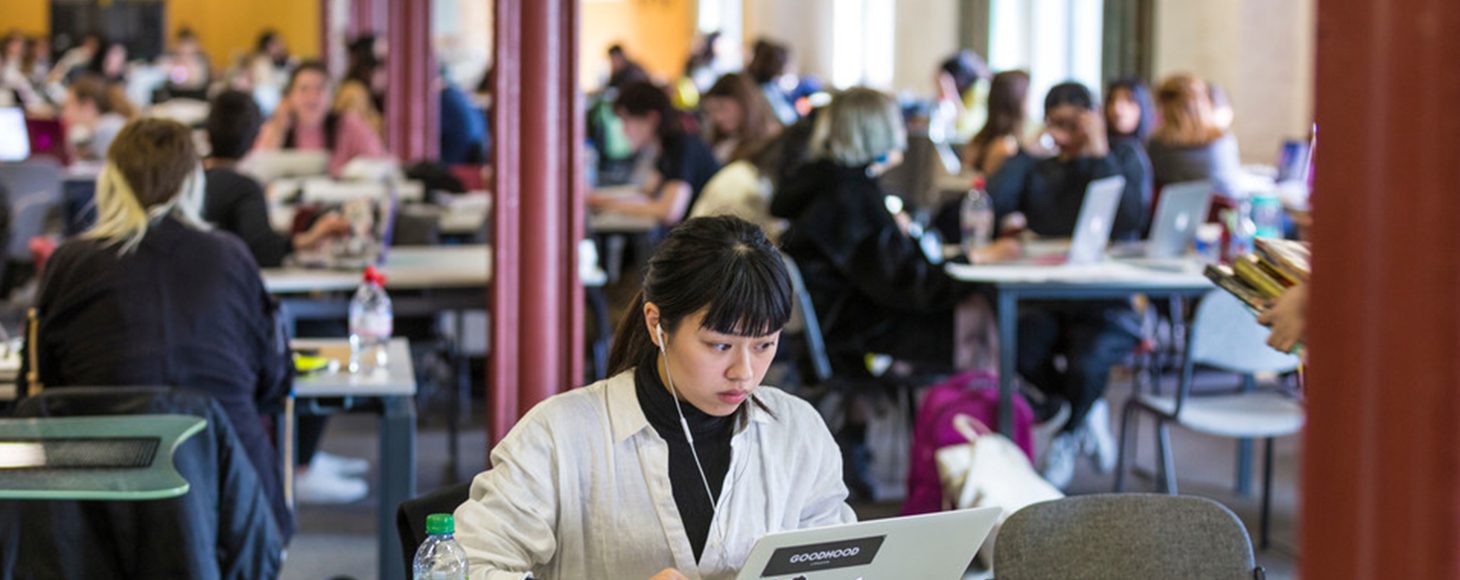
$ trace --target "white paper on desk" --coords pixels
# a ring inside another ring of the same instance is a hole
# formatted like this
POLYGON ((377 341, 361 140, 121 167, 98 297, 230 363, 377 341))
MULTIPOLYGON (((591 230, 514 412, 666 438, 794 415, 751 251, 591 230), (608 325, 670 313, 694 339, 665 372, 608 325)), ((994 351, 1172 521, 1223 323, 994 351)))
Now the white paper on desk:
POLYGON ((947 264, 946 271, 955 279, 966 282, 1005 283, 1043 283, 1139 282, 1146 283, 1200 283, 1206 279, 1199 273, 1175 272, 1146 268, 1122 262, 1108 261, 1094 264, 1074 265, 997 264, 993 265, 973 265, 957 263, 947 264))

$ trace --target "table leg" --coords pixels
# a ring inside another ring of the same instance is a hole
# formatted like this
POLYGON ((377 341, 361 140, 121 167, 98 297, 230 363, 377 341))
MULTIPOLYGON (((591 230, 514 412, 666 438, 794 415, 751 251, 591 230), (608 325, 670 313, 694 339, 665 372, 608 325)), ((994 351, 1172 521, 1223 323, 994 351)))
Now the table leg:
POLYGON ((384 580, 405 579, 405 567, 395 522, 395 513, 401 503, 415 496, 416 473, 415 462, 416 412, 413 397, 388 397, 383 400, 384 407, 380 422, 380 487, 377 523, 379 579, 384 580))
POLYGON ((1011 438, 1014 434, 1013 406, 1014 386, 1014 378, 1016 373, 1018 304, 1019 298, 1016 292, 1002 290, 997 293, 997 307, 999 342, 999 388, 998 429, 1001 434, 1011 438))

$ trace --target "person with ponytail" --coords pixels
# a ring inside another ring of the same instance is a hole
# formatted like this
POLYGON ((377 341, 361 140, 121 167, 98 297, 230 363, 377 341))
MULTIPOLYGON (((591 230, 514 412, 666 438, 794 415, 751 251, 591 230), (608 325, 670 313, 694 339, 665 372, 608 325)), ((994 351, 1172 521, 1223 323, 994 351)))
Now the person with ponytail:
POLYGON ((174 121, 148 118, 126 124, 111 144, 96 190, 97 221, 91 229, 60 246, 46 263, 35 305, 39 316, 34 348, 39 382, 52 389, 73 386, 178 386, 210 395, 221 404, 260 478, 280 530, 286 539, 293 530, 293 518, 284 501, 280 461, 260 421, 260 407, 280 401, 288 389, 285 357, 277 342, 271 300, 264 287, 258 268, 245 245, 233 235, 211 230, 199 216, 204 196, 204 174, 188 128, 174 121))
POLYGON ((455 511, 456 539, 465 548, 473 578, 545 580, 587 578, 645 579, 734 578, 757 538, 767 533, 851 522, 855 517, 847 503, 839 451, 823 420, 807 402, 761 383, 776 352, 781 330, 792 314, 792 292, 788 273, 776 250, 759 228, 737 217, 691 218, 669 232, 649 261, 642 289, 617 330, 610 358, 612 378, 547 399, 531 410, 491 452, 491 468, 475 477, 468 500, 455 511))

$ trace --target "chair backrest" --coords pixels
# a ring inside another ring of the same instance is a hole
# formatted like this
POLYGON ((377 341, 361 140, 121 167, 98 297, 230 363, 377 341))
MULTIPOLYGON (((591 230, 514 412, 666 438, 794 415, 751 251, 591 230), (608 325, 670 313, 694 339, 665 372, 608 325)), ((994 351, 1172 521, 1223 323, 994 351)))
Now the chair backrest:
POLYGON ((470 481, 435 490, 419 497, 402 502, 397 511, 397 529, 404 556, 405 577, 412 577, 412 564, 417 550, 427 537, 425 530, 427 516, 436 513, 453 513, 457 507, 469 500, 470 481))
POLYGON ((1224 291, 1212 291, 1197 307, 1187 346, 1187 356, 1191 362, 1232 372, 1245 374, 1268 373, 1284 373, 1296 370, 1300 362, 1297 356, 1276 351, 1265 344, 1270 331, 1257 322, 1255 315, 1235 297, 1224 291))
POLYGON ((179 444, 171 454, 176 471, 190 483, 189 491, 180 497, 154 501, 42 501, 0 502, 0 562, 14 565, 16 570, 40 570, 43 577, 221 578, 275 578, 280 573, 287 536, 294 528, 293 515, 266 490, 270 484, 261 476, 222 405, 211 395, 181 388, 119 387, 53 387, 18 402, 14 415, 18 417, 58 417, 176 413, 207 418, 207 429, 179 444), (25 523, 24 536, 3 528, 10 517, 25 523))
POLYGON ((795 297, 793 317, 793 323, 798 322, 808 350, 814 372, 818 383, 828 381, 832 375, 832 368, 812 299, 794 259, 780 251, 781 258, 787 269, 795 297))
POLYGON ((1217 502, 1199 497, 1140 494, 1081 495, 1032 505, 1012 515, 1003 525, 995 546, 994 570, 997 580, 1065 578, 1200 578, 1210 580, 1237 580, 1258 577, 1251 542, 1244 527, 1235 515, 1217 502))
POLYGON ((6 257, 14 259, 27 260, 29 256, 28 243, 30 239, 43 233, 44 224, 49 214, 61 203, 62 195, 63 174, 61 166, 53 160, 43 158, 24 162, 0 164, 0 181, 9 195, 10 217, 9 237, 6 241, 6 257))

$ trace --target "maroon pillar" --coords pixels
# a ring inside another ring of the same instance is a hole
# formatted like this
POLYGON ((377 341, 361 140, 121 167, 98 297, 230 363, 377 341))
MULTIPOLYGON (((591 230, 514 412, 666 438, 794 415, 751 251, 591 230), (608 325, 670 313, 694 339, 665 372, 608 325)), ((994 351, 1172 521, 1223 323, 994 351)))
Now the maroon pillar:
POLYGON ((388 4, 390 0, 350 0, 351 14, 348 30, 348 37, 352 38, 365 33, 385 34, 388 20, 388 4))
POLYGON ((578 383, 582 376, 583 296, 577 272, 577 241, 583 237, 583 202, 579 145, 583 130, 576 84, 577 0, 497 0, 495 24, 496 54, 494 180, 494 280, 491 303, 493 318, 488 374, 490 442, 499 441, 523 414, 541 400, 578 383))
POLYGON ((1454 138, 1460 134, 1460 77, 1453 64, 1460 60, 1460 4, 1449 0, 1388 0, 1381 2, 1318 1, 1316 116, 1319 130, 1315 178, 1314 273, 1310 321, 1309 423, 1305 434, 1301 536, 1301 576, 1305 578, 1390 578, 1423 579, 1460 577, 1460 375, 1460 228, 1459 161, 1454 138))
POLYGON ((386 62, 389 81, 386 96, 386 137, 388 150, 403 161, 436 158, 439 148, 439 82, 430 35, 431 0, 388 0, 387 51, 386 62))

